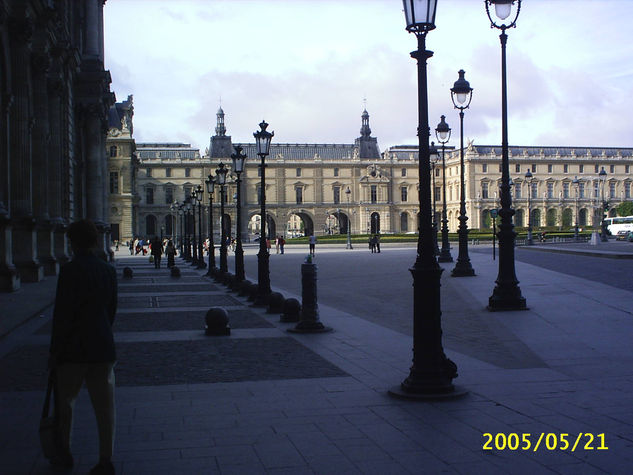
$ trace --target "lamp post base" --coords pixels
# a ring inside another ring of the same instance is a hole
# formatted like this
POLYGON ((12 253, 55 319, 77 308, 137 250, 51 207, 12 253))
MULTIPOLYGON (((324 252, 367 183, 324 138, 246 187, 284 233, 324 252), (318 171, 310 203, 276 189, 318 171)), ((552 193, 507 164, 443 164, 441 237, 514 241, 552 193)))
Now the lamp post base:
POLYGON ((453 259, 450 253, 450 250, 446 249, 442 249, 439 256, 438 257, 438 262, 453 262, 453 259))
POLYGON ((452 277, 460 277, 475 276, 476 274, 469 261, 460 261, 458 259, 457 263, 451 274, 452 277))
POLYGON ((492 295, 489 299, 489 303, 487 307, 488 311, 515 311, 528 310, 526 304, 526 300, 521 294, 517 286, 518 294, 514 290, 510 293, 501 291, 498 286, 494 290, 492 295))

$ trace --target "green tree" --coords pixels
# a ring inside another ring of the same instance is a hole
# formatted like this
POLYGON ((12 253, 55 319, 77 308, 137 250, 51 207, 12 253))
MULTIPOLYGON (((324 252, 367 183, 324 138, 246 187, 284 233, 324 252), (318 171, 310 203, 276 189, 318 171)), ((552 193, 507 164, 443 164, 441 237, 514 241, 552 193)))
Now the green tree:
POLYGON ((619 204, 616 208, 619 217, 620 216, 629 216, 633 215, 633 201, 627 201, 619 204))

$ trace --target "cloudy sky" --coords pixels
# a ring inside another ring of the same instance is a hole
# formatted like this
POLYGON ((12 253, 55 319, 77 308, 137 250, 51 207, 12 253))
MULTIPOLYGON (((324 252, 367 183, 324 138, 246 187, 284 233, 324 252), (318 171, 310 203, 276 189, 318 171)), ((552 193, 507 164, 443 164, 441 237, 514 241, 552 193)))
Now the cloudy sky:
MULTIPOLYGON (((359 135, 360 117, 366 100, 372 130, 381 150, 396 144, 416 144, 417 110, 417 66, 408 53, 416 48, 415 36, 406 32, 401 0, 108 0, 104 7, 106 64, 118 102, 134 94, 134 134, 137 141, 188 142, 204 151, 215 128, 216 112, 220 103, 226 114, 227 133, 237 142, 253 141, 252 135, 262 118, 269 122, 276 142, 351 143, 359 135)), ((508 30, 509 144, 633 147, 633 121, 628 119, 633 91, 633 43, 630 39, 633 0, 524 0, 517 28, 508 30)), ((451 144, 458 144, 459 120, 448 91, 463 68, 474 92, 471 107, 465 115, 465 136, 479 144, 499 144, 501 139, 500 46, 498 30, 491 29, 482 0, 438 0, 436 27, 427 37, 427 48, 435 52, 428 64, 429 120, 433 129, 443 113, 454 131, 451 144)))

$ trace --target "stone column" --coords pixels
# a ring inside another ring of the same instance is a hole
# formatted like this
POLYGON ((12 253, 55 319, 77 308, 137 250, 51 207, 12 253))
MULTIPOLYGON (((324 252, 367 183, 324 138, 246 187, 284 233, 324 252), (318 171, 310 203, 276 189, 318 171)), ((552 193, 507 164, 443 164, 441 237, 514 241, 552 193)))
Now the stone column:
POLYGON ((60 266, 54 256, 53 226, 50 220, 49 209, 49 151, 51 136, 50 130, 49 115, 48 85, 47 74, 51 64, 47 45, 42 45, 32 57, 33 102, 34 124, 32 132, 33 182, 33 203, 37 237, 37 259, 43 266, 45 275, 57 275, 60 266))
POLYGON ((11 214, 13 225, 12 245, 14 262, 22 282, 39 282, 43 277, 43 269, 36 256, 37 239, 33 214, 32 159, 32 130, 33 126, 32 89, 30 69, 31 47, 30 42, 34 26, 28 18, 12 18, 10 21, 12 82, 14 97, 14 105, 11 110, 10 119, 11 126, 10 145, 11 214))

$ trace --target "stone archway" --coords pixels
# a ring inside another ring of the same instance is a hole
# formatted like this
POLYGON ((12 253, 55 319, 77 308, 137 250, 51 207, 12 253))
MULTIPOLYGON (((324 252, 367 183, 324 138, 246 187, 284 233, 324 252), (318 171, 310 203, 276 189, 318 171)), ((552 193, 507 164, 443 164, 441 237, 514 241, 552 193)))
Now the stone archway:
POLYGON ((145 230, 146 238, 150 238, 156 235, 157 220, 155 216, 150 214, 146 216, 145 221, 145 230))
POLYGON ((380 232, 380 214, 377 212, 373 212, 370 217, 370 234, 379 234, 380 232))
POLYGON ((292 237, 308 236, 314 233, 314 222, 312 218, 308 213, 301 211, 290 211, 288 214, 288 219, 286 224, 288 235, 292 237))
MULTIPOLYGON (((258 213, 250 216, 247 227, 249 235, 252 239, 256 239, 260 237, 261 233, 261 215, 258 213)), ((267 214, 266 230, 266 234, 269 239, 277 235, 277 227, 273 217, 269 214, 267 214)), ((229 236, 231 230, 230 219, 230 215, 225 215, 227 224, 229 225, 225 225, 225 230, 229 236)))

